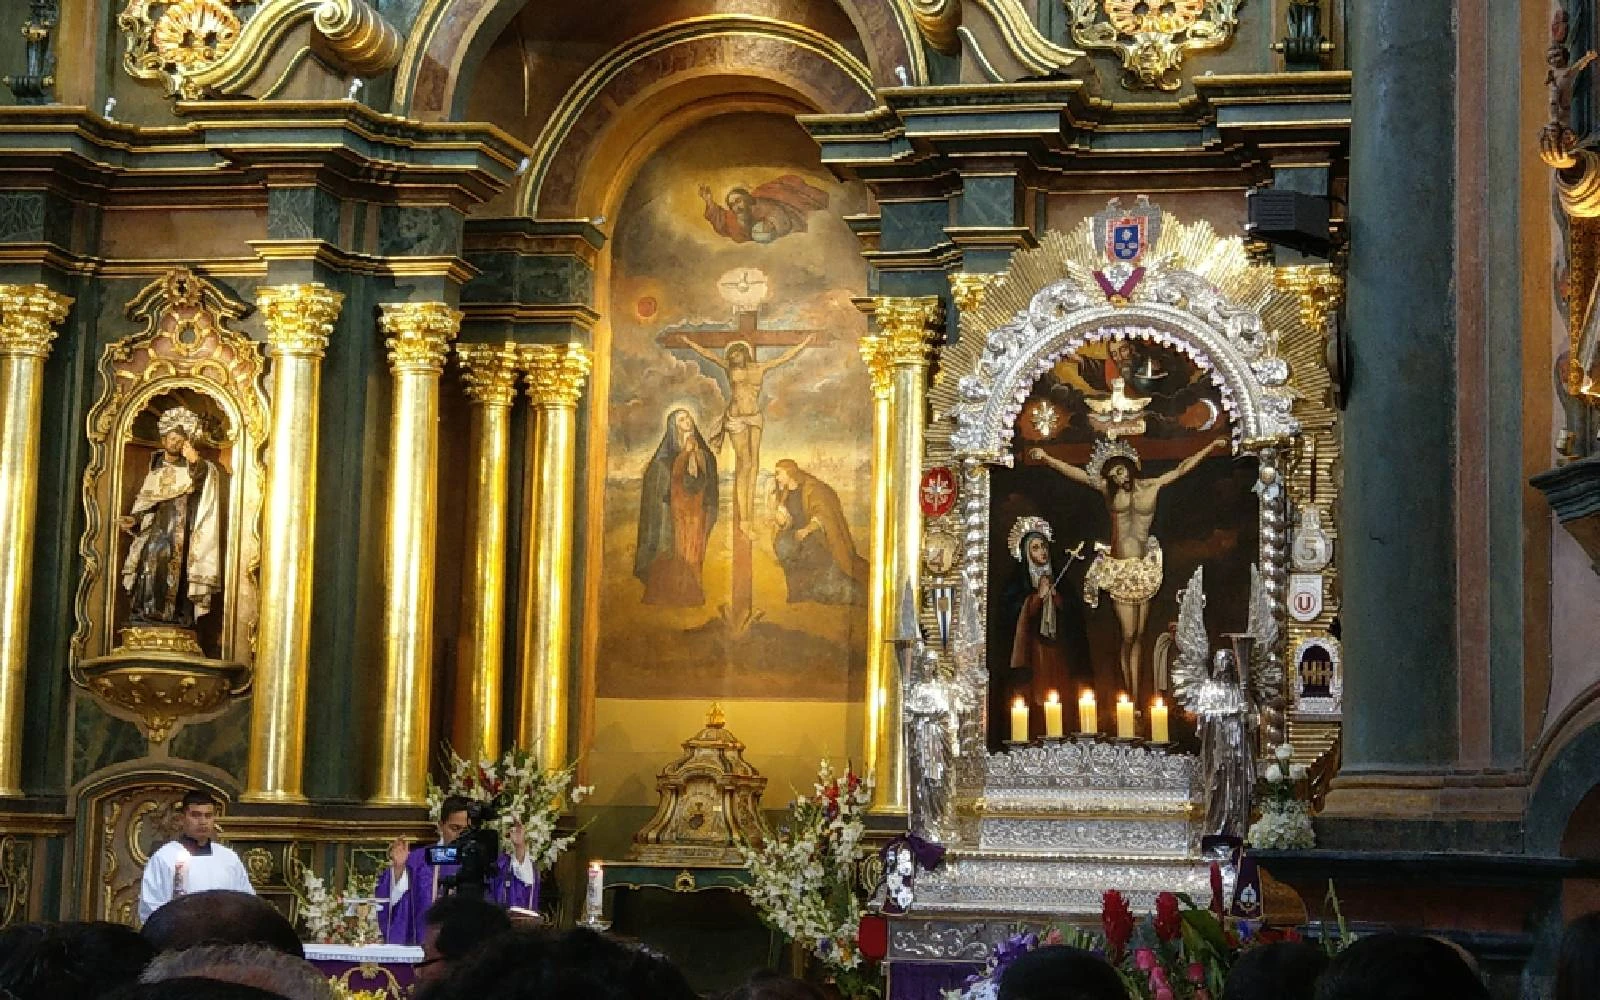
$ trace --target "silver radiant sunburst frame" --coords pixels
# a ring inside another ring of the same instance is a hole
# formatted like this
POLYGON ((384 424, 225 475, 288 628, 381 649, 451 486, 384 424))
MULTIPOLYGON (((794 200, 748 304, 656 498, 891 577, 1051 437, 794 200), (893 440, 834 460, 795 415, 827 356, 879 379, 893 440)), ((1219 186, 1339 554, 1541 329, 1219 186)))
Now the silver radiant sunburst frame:
MULTIPOLYGON (((1011 465, 1015 421, 1035 381, 1065 356, 1093 343, 1124 337, 1163 344, 1188 356, 1215 384, 1236 453, 1258 459, 1260 566, 1273 616, 1283 622, 1288 549, 1281 461, 1301 430, 1280 337, 1287 330, 1301 342, 1319 335, 1297 321, 1293 297, 1275 290, 1271 268, 1251 264, 1238 240, 1222 240, 1204 223, 1186 225, 1166 214, 1159 242, 1142 261, 1145 271, 1127 295, 1111 296, 1093 272, 1102 267, 1116 288, 1127 288, 1127 275, 1094 252, 1095 219, 1069 234, 1051 233, 988 285, 982 305, 962 315, 960 338, 943 352, 933 390, 925 466, 955 469, 960 498, 952 513, 924 526, 961 540, 958 563, 950 574, 924 585, 956 580, 953 634, 947 648, 925 650, 931 672, 942 678, 958 735, 955 766, 942 768, 953 816, 912 818, 912 825, 950 848, 944 868, 918 877, 914 907, 891 934, 891 958, 982 960, 1019 918, 1097 914, 1104 890, 1117 887, 1140 910, 1162 890, 1207 894, 1207 867, 1198 855, 1204 797, 1193 756, 1135 743, 1072 740, 990 754, 986 746, 988 692, 986 609, 991 465, 1011 465)), ((1283 740, 1284 652, 1281 639, 1263 660, 1270 702, 1262 707, 1263 741, 1283 740)), ((912 751, 909 770, 912 782, 930 779, 912 751)), ((925 632, 936 635, 931 610, 924 608, 925 632)))

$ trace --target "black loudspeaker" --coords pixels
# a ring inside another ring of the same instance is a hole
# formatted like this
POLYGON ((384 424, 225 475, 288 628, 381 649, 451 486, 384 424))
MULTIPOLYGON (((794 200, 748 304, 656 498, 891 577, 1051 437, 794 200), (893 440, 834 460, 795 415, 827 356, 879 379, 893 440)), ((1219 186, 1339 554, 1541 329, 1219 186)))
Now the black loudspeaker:
POLYGON ((1328 259, 1332 249, 1329 219, 1329 201, 1326 197, 1273 188, 1259 188, 1247 192, 1247 236, 1275 246, 1282 246, 1307 255, 1328 259))

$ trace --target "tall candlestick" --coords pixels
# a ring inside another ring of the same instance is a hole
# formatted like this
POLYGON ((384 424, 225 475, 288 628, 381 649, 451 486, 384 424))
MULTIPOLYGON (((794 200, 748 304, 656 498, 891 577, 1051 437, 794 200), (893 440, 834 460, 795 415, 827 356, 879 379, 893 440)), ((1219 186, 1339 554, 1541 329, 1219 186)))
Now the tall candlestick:
POLYGON ((599 919, 603 913, 604 873, 602 863, 595 861, 588 866, 588 875, 585 910, 585 919, 599 919))
POLYGON ((1162 698, 1158 696, 1155 699, 1151 709, 1151 740, 1156 743, 1169 743, 1168 715, 1169 711, 1162 698))
POLYGON ((1132 739, 1135 735, 1134 707, 1126 694, 1121 694, 1116 705, 1117 738, 1132 739))
POLYGON ((1046 736, 1052 738, 1059 738, 1063 736, 1063 712, 1058 693, 1053 690, 1048 693, 1044 706, 1046 736))
POLYGON ((1021 743, 1028 741, 1029 715, 1029 709, 1023 698, 1017 697, 1014 701, 1011 713, 1011 741, 1021 743))
POLYGON ((1094 691, 1086 689, 1081 695, 1078 703, 1080 726, 1080 732, 1086 734, 1098 733, 1098 729, 1096 705, 1094 691))

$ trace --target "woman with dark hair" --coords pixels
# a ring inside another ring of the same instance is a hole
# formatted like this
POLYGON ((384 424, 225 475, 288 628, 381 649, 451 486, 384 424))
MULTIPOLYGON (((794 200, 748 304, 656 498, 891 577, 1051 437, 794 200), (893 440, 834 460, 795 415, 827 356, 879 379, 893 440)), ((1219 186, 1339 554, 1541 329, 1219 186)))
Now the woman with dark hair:
POLYGON ((1600 910, 1576 918, 1567 926, 1562 939, 1556 970, 1554 1000, 1589 1000, 1600 995, 1600 910))
POLYGON ((706 543, 718 513, 718 474, 716 457, 707 445, 688 409, 679 407, 669 412, 663 437, 644 473, 634 572, 644 586, 643 604, 691 607, 705 604, 701 579, 706 543))
POLYGON ((1455 947, 1437 939, 1416 934, 1384 933, 1361 938, 1334 957, 1317 984, 1315 1000, 1488 1000, 1489 993, 1476 973, 1455 947))

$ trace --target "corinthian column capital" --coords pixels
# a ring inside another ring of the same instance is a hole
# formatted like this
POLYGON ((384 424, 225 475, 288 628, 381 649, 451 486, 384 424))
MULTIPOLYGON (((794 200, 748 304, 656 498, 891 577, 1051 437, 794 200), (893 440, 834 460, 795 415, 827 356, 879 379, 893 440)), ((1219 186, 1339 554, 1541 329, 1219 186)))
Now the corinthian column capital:
POLYGON ((1320 334, 1325 332, 1327 316, 1337 309, 1342 299, 1344 285, 1342 276, 1328 264, 1283 266, 1275 268, 1275 283, 1279 289, 1292 293, 1297 297, 1300 319, 1305 326, 1320 334))
POLYGON ((575 407, 581 395, 584 382, 592 367, 590 350, 578 344, 556 345, 524 345, 521 349, 521 359, 526 375, 527 394, 536 406, 549 407, 575 407))
POLYGON ((263 287, 257 291, 256 300, 264 318, 269 356, 322 359, 345 295, 316 282, 263 287))
POLYGON ((467 396, 474 402, 484 405, 510 407, 516 395, 516 383, 521 370, 518 346, 510 341, 502 345, 471 343, 455 345, 467 396))
POLYGON ((993 273, 977 273, 959 272, 948 275, 953 299, 960 313, 969 313, 981 307, 988 287, 998 274, 993 273))
POLYGON ((886 400, 891 394, 893 385, 893 360, 891 356, 887 339, 877 334, 867 334, 862 337, 859 343, 859 350, 870 375, 873 397, 886 400))
POLYGON ((936 295, 915 297, 878 297, 874 299, 874 318, 892 364, 922 366, 931 358, 942 320, 942 303, 936 295))
POLYGON ((387 303, 381 306, 380 329, 385 335, 391 369, 396 375, 407 373, 439 374, 442 370, 449 343, 456 336, 463 314, 442 302, 387 303))
POLYGON ((2 284, 0 288, 0 355, 47 357, 56 334, 55 326, 63 321, 73 300, 41 284, 2 284))

